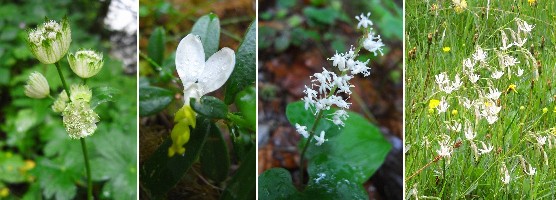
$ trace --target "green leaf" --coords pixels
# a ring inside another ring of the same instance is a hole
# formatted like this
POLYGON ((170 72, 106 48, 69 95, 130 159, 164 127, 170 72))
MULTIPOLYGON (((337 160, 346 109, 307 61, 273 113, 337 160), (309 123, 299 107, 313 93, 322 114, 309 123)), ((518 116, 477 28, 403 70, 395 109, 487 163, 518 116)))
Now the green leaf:
POLYGON ((226 200, 245 199, 252 199, 255 197, 256 181, 256 148, 251 148, 246 159, 242 162, 238 169, 236 174, 232 178, 225 189, 220 199, 226 200))
POLYGON ((169 105, 175 95, 172 91, 157 87, 151 86, 143 86, 145 87, 140 87, 139 92, 140 116, 146 116, 154 114, 162 110, 169 105))
POLYGON ((222 182, 227 178, 230 165, 230 158, 228 153, 228 149, 225 142, 221 132, 215 124, 211 122, 211 130, 207 139, 206 143, 203 147, 200 158, 201 166, 202 173, 211 179, 217 182, 222 182))
POLYGON ((236 56, 236 63, 235 67, 226 84, 225 99, 226 104, 230 104, 233 103, 236 94, 241 91, 246 87, 253 84, 255 82, 256 72, 256 51, 257 53, 256 44, 256 22, 254 21, 250 25, 246 34, 243 41, 238 49, 236 56))
POLYGON ((215 97, 211 96, 202 96, 199 103, 198 101, 197 103, 196 99, 191 98, 191 106, 194 111, 199 114, 212 119, 225 119, 228 112, 228 108, 226 104, 219 99, 215 97))
MULTIPOLYGON (((303 102, 298 101, 293 103, 288 104, 286 111, 286 115, 290 123, 294 128, 296 124, 299 124, 307 127, 308 132, 316 120, 313 112, 305 110, 303 102)), ((325 130, 327 138, 333 136, 339 132, 338 127, 329 120, 321 119, 316 127, 315 132, 319 133, 325 130)), ((323 111, 323 116, 328 116, 334 113, 332 109, 327 111, 323 111)))
POLYGON ((24 174, 20 173, 20 168, 24 166, 24 162, 20 154, 14 154, 11 152, 4 152, 0 151, 0 182, 15 183, 17 183, 24 182, 26 177, 24 174))
POLYGON ((39 158, 37 163, 37 167, 34 171, 43 191, 43 195, 48 199, 53 198, 59 200, 68 199, 72 199, 76 195, 77 189, 75 184, 80 178, 81 172, 84 171, 84 167, 79 168, 66 161, 62 159, 58 159, 57 161, 43 158, 39 158))
POLYGON ((118 95, 121 92, 117 89, 109 86, 104 86, 102 87, 96 87, 92 88, 92 93, 93 95, 90 102, 90 105, 92 109, 96 108, 99 105, 110 101, 114 101, 114 96, 118 95))
POLYGON ((159 197, 163 195, 177 184, 178 182, 184 175, 197 159, 211 129, 210 120, 198 115, 197 120, 196 128, 191 131, 191 137, 189 142, 185 145, 186 151, 184 155, 176 155, 172 157, 168 157, 168 149, 171 145, 172 141, 168 139, 157 149, 143 165, 140 171, 140 177, 142 185, 152 197, 159 197))
POLYGON ((198 19, 196 23, 193 25, 191 33, 200 36, 203 46, 205 54, 205 59, 207 59, 218 50, 220 38, 220 23, 217 15, 210 13, 212 14, 205 15, 198 19))
POLYGON ((310 22, 317 23, 325 24, 329 25, 333 24, 338 16, 338 11, 337 11, 330 7, 324 8, 306 7, 303 11, 304 15, 307 16, 310 21, 310 22))
POLYGON ((237 94, 235 102, 238 109, 241 113, 241 114, 244 118, 250 124, 250 128, 251 130, 255 130, 257 121, 256 114, 256 103, 257 99, 255 87, 250 87, 246 88, 237 94))
POLYGON ((295 187, 293 186, 291 177, 290 172, 282 168, 273 168, 266 171, 259 176, 259 182, 258 193, 260 199, 273 200, 290 199, 291 196, 298 193, 295 187))
POLYGON ((237 126, 233 126, 229 129, 232 141, 233 149, 239 160, 241 161, 245 160, 248 155, 248 153, 251 148, 255 146, 254 141, 255 137, 254 139, 255 134, 250 132, 243 128, 241 128, 237 126))
POLYGON ((152 33, 149 39, 147 50, 148 56, 159 65, 161 65, 164 59, 165 45, 165 31, 163 27, 157 27, 152 33))

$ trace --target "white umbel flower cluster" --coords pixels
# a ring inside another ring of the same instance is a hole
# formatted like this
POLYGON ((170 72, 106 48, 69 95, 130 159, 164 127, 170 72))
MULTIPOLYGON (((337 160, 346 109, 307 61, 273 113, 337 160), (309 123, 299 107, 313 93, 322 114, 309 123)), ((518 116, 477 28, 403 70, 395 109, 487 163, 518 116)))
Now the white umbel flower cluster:
POLYGON ((27 39, 27 43, 33 53, 41 63, 46 64, 52 64, 60 60, 67 52, 69 48, 71 41, 71 32, 69 23, 66 17, 61 21, 61 24, 53 20, 47 21, 33 30, 30 30, 27 39))
POLYGON ((85 85, 72 85, 70 89, 70 96, 68 97, 65 90, 61 93, 52 106, 53 111, 57 112, 62 114, 64 127, 71 139, 80 139, 92 135, 95 131, 97 127, 96 123, 98 123, 100 118, 99 118, 98 114, 93 111, 90 106, 90 101, 92 97, 92 91, 85 85))
MULTIPOLYGON (((324 117, 331 121, 336 125, 340 127, 346 126, 344 122, 349 116, 345 110, 349 109, 351 104, 347 100, 351 94, 351 88, 356 87, 349 82, 355 75, 359 74, 366 76, 370 76, 370 69, 367 65, 369 60, 363 62, 355 58, 359 55, 352 46, 348 52, 342 53, 337 53, 332 57, 327 60, 332 60, 332 65, 337 68, 340 73, 339 75, 332 71, 328 71, 324 67, 322 72, 313 74, 310 78, 312 83, 310 87, 306 86, 304 92, 307 95, 301 99, 305 102, 305 109, 310 110, 318 117, 324 117), (324 111, 329 110, 334 106, 340 109, 326 116, 317 116, 324 111), (343 96, 348 96, 345 100, 343 96)), ((382 48, 384 45, 379 35, 375 35, 372 28, 373 22, 369 20, 370 12, 366 15, 362 14, 355 17, 359 22, 357 28, 367 29, 365 37, 360 45, 376 56, 379 51, 382 55, 382 48)), ((304 137, 308 139, 311 133, 307 131, 307 127, 302 125, 296 124, 296 130, 304 137)), ((325 132, 321 131, 319 136, 313 136, 319 146, 325 142, 325 132)))

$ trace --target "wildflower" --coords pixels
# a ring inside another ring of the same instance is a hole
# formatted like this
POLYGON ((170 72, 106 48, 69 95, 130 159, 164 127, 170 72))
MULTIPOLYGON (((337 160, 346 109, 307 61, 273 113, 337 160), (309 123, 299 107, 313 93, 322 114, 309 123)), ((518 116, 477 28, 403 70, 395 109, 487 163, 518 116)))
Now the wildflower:
POLYGON ((486 64, 486 61, 487 53, 484 51, 483 50, 480 46, 478 46, 476 51, 472 56, 474 60, 480 62, 484 64, 485 62, 486 64))
POLYGON ((69 24, 67 18, 64 18, 61 23, 61 24, 53 20, 47 21, 40 25, 34 30, 30 30, 27 39, 27 43, 33 54, 41 63, 46 64, 52 64, 60 60, 67 52, 69 48, 71 41, 71 32, 69 24))
POLYGON ((94 51, 88 50, 82 50, 75 53, 76 54, 69 53, 67 57, 70 67, 75 74, 82 78, 89 78, 95 75, 102 69, 103 63, 103 55, 94 51))
POLYGON ((464 131, 465 132, 464 134, 467 140, 472 141, 476 136, 476 132, 474 132, 471 126, 471 124, 467 123, 466 122, 466 127, 464 131))
POLYGON ((444 142, 439 142, 440 147, 438 151, 437 149, 437 154, 442 157, 445 157, 449 159, 451 157, 452 149, 451 145, 447 144, 447 141, 442 141, 444 142))
POLYGON ((543 146, 545 145, 548 138, 547 136, 537 136, 536 139, 539 145, 539 146, 543 146))
POLYGON ((438 106, 437 109, 439 114, 446 112, 449 106, 448 102, 446 101, 444 97, 442 97, 441 101, 440 101, 438 106))
POLYGON ((325 141, 328 141, 328 139, 324 139, 325 133, 324 131, 321 131, 320 136, 316 137, 318 136, 314 136, 314 138, 317 142, 316 145, 318 146, 322 145, 325 141))
POLYGON ((64 111, 66 107, 67 102, 69 101, 69 97, 68 97, 66 92, 64 89, 59 95, 57 99, 54 102, 52 106, 52 110, 57 113, 60 113, 64 111))
POLYGON ((176 52, 176 69, 184 87, 184 105, 176 114, 174 118, 175 125, 171 133, 172 145, 168 151, 169 157, 179 154, 184 154, 185 150, 183 145, 188 142, 190 134, 190 127, 195 128, 196 120, 195 113, 190 106, 190 99, 193 98, 198 100, 204 95, 218 89, 225 83, 233 71, 235 64, 235 54, 233 50, 225 47, 212 55, 205 62, 205 56, 204 47, 198 35, 189 34, 182 39, 178 45, 176 52))
POLYGON ((516 21, 518 25, 518 31, 522 31, 527 34, 530 33, 535 26, 536 25, 531 25, 529 24, 525 21, 518 18, 517 17, 516 21))
POLYGON ((524 106, 519 106, 521 107, 518 109, 523 110, 526 108, 524 106))
POLYGON ((81 101, 88 102, 91 100, 92 96, 92 91, 85 85, 84 85, 75 84, 70 86, 71 95, 70 96, 71 101, 81 101))
POLYGON ((537 1, 535 0, 528 0, 529 5, 531 6, 536 5, 537 1))
POLYGON ((456 114, 457 116, 458 112, 455 108, 454 110, 452 110, 451 114, 455 116, 456 114))
POLYGON ((44 76, 41 73, 37 72, 33 72, 29 77, 25 86, 25 95, 31 98, 39 99, 47 97, 50 93, 50 90, 48 82, 44 76))
POLYGON ((516 86, 515 84, 510 84, 507 89, 506 92, 506 93, 510 93, 508 92, 513 91, 517 93, 516 86))
POLYGON ((500 79, 501 77, 504 73, 505 72, 500 71, 496 71, 492 73, 491 76, 492 78, 496 79, 500 79))
POLYGON ((306 129, 308 128, 306 126, 302 126, 296 123, 295 126, 297 130, 297 132, 303 136, 303 137, 308 138, 309 136, 309 134, 306 129))
POLYGON ((466 58, 463 62, 464 69, 462 70, 465 71, 472 73, 474 71, 474 67, 475 63, 469 58, 466 58))
POLYGON ((361 16, 356 16, 355 19, 357 19, 359 22, 357 26, 358 29, 362 27, 365 28, 372 26, 373 26, 373 23, 369 18, 371 14, 369 11, 366 16, 363 14, 359 15, 361 16))
POLYGON ((452 0, 452 1, 454 4, 454 9, 457 14, 460 14, 461 13, 467 8, 467 4, 466 0, 452 0))
POLYGON ((498 89, 490 87, 489 88, 489 92, 486 97, 492 100, 497 100, 501 94, 501 93, 498 89))
POLYGON ((383 47, 385 46, 381 39, 380 35, 373 35, 375 34, 373 30, 371 28, 371 30, 368 34, 367 38, 363 41, 363 47, 369 51, 369 52, 373 52, 376 57, 377 55, 377 51, 381 53, 382 56, 383 54, 382 46, 383 47))
POLYGON ((9 188, 5 187, 1 187, 3 188, 0 188, 0 197, 4 198, 7 197, 9 197, 7 196, 11 193, 10 192, 9 188))
POLYGON ((536 168, 533 168, 530 163, 528 166, 528 171, 526 171, 524 170, 527 175, 532 176, 536 174, 536 168))
POLYGON ((470 81, 470 82, 475 83, 480 79, 480 75, 478 74, 470 74, 468 77, 470 81))
POLYGON ((548 108, 546 107, 545 106, 542 110, 543 114, 546 114, 548 112, 548 108))
POLYGON ((448 123, 447 128, 447 129, 455 132, 460 132, 462 127, 461 123, 455 122, 454 121, 453 125, 449 125, 448 123))
POLYGON ((77 100, 68 103, 62 114, 63 119, 63 123, 68 134, 72 139, 78 139, 86 137, 92 135, 95 131, 97 127, 95 123, 99 122, 99 117, 90 107, 89 103, 81 100, 77 100))
POLYGON ((439 107, 440 101, 436 99, 431 99, 429 102, 429 109, 433 109, 437 107, 438 105, 439 107))
POLYGON ((513 43, 509 43, 508 45, 508 38, 504 30, 501 30, 502 45, 503 46, 499 48, 504 51, 510 48, 515 44, 513 43))
POLYGON ((441 49, 445 52, 450 52, 451 48, 449 47, 444 47, 441 49))
POLYGON ((345 125, 343 121, 347 119, 348 117, 348 113, 344 110, 338 110, 333 113, 332 122, 338 126, 345 126, 345 125))
POLYGON ((488 146, 482 141, 481 140, 482 149, 479 149, 479 155, 480 155, 484 154, 489 153, 493 150, 493 146, 492 145, 488 146))
POLYGON ((519 78, 520 77, 523 75, 524 70, 520 68, 519 67, 516 74, 519 78))
POLYGON ((503 161, 501 164, 501 172, 503 175, 501 178, 502 183, 507 184, 509 184, 510 180, 511 180, 511 178, 508 171, 505 163, 503 161))

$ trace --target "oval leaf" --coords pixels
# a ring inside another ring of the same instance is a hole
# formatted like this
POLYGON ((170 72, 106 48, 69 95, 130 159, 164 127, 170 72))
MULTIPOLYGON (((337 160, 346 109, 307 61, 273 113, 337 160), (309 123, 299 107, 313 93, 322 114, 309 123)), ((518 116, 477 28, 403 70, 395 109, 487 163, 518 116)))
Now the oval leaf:
POLYGON ((252 22, 248 29, 243 41, 238 49, 236 56, 236 65, 226 84, 225 97, 225 101, 227 105, 231 104, 234 100, 237 93, 255 82, 256 70, 256 23, 252 22))
POLYGON ((114 97, 120 93, 120 91, 119 90, 108 86, 103 86, 105 87, 96 87, 92 88, 92 95, 93 93, 90 103, 91 109, 95 108, 99 105, 110 101, 114 101, 114 97))
POLYGON ((236 105, 239 110, 244 118, 249 123, 251 130, 255 130, 257 121, 256 114, 256 102, 257 100, 255 87, 249 87, 239 93, 236 97, 236 105))
POLYGON ((228 153, 228 149, 225 142, 221 132, 215 124, 211 122, 211 130, 207 139, 206 143, 203 147, 200 158, 201 166, 202 173, 211 179, 217 182, 222 182, 227 178, 230 165, 230 158, 228 153))
POLYGON ((172 91, 157 87, 151 86, 140 87, 139 96, 140 116, 146 116, 151 115, 157 113, 162 110, 169 105, 173 98, 174 94, 172 91))
POLYGON ((205 15, 198 19, 196 23, 193 25, 191 33, 200 36, 203 46, 205 54, 205 59, 207 59, 218 50, 219 45, 220 31, 220 23, 218 18, 219 17, 212 13, 211 14, 205 15))
POLYGON ((209 96, 202 96, 199 103, 196 99, 191 99, 191 106, 195 112, 206 117, 213 119, 222 119, 226 118, 228 111, 227 105, 219 99, 215 97, 209 96))
POLYGON ((226 200, 247 199, 252 199, 255 197, 256 181, 256 148, 251 148, 246 159, 242 162, 238 169, 236 173, 228 184, 223 193, 220 199, 226 200))
POLYGON ((162 65, 164 59, 165 43, 165 31, 163 27, 157 27, 152 33, 149 39, 147 50, 148 56, 155 62, 159 65, 162 65))

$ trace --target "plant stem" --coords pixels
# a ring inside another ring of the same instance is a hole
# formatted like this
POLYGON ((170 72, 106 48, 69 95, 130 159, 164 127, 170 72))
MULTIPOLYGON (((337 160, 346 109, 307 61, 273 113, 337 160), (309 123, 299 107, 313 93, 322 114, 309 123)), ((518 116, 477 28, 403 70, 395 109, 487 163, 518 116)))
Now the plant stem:
MULTIPOLYGON (((92 185, 91 174, 88 156, 86 146, 85 140, 86 139, 82 138, 80 140, 81 142, 83 154, 85 161, 87 177, 87 198, 88 200, 92 200, 92 185)), ((70 97, 70 91, 68 87, 62 72, 60 63, 56 62, 55 64, 63 86, 65 90, 68 97, 70 97)), ((71 102, 71 98, 68 98, 70 102, 71 102)))
POLYGON ((319 111, 312 127, 310 131, 310 134, 307 140, 301 153, 300 162, 299 167, 300 165, 300 179, 301 185, 303 185, 304 171, 304 157, 305 153, 307 150, 311 140, 315 134, 315 130, 317 126, 318 123, 322 117, 323 112, 321 111, 319 111))
POLYGON ((81 138, 80 140, 81 142, 83 154, 85 162, 86 171, 87 175, 87 198, 88 200, 92 200, 92 186, 91 173, 90 166, 89 162, 87 149, 86 147, 85 138, 81 138))
MULTIPOLYGON (((67 85, 64 77, 61 70, 61 66, 59 62, 56 62, 55 64, 59 75, 62 82, 62 84, 65 90, 68 97, 70 97, 70 91, 67 85)), ((71 102, 71 99, 70 100, 71 102)))

